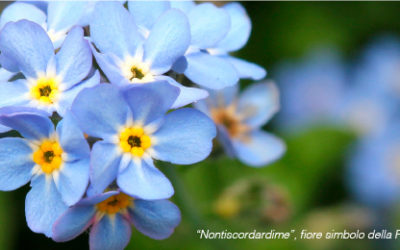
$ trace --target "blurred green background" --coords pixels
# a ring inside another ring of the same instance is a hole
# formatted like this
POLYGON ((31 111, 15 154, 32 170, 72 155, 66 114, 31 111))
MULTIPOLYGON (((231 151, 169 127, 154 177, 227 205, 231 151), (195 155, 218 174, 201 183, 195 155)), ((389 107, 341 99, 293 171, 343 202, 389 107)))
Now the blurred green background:
MULTIPOLYGON (((158 165, 172 181, 177 193, 172 199, 182 210, 182 222, 173 235, 169 239, 162 241, 153 240, 133 230, 131 242, 128 249, 385 249, 397 249, 394 241, 338 240, 325 241, 289 240, 200 240, 196 229, 243 231, 268 231, 272 229, 279 231, 298 230, 304 228, 310 231, 324 231, 350 229, 370 230, 369 211, 353 202, 343 180, 343 164, 348 147, 356 137, 347 131, 326 127, 313 127, 299 134, 285 134, 272 122, 265 127, 286 140, 288 150, 285 156, 274 164, 262 169, 250 168, 235 160, 229 159, 216 152, 208 160, 196 165, 173 167, 158 165)), ((332 45, 343 51, 346 58, 350 60, 359 54, 364 45, 376 35, 388 32, 400 35, 400 3, 394 2, 243 2, 253 23, 252 35, 246 47, 239 52, 238 56, 264 66, 269 72, 268 78, 274 78, 273 70, 276 64, 285 59, 302 57, 310 48, 321 45, 332 45)), ((24 211, 24 199, 29 187, 9 193, 0 193, 0 249, 88 249, 88 233, 68 243, 56 243, 42 235, 32 233, 26 225, 24 211)), ((0 8, 4 8, 8 2, 0 2, 0 8)))

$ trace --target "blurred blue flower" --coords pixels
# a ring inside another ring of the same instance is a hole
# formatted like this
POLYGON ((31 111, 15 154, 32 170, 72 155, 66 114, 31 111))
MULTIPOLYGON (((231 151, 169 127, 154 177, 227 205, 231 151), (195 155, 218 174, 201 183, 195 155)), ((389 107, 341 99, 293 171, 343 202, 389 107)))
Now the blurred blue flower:
MULTIPOLYGON (((91 39, 100 53, 93 49, 93 52, 99 65, 112 84, 125 85, 133 83, 146 83, 161 80, 167 81, 172 85, 180 88, 180 95, 172 107, 175 108, 183 106, 204 98, 208 95, 206 91, 196 88, 185 87, 176 81, 171 77, 165 75, 171 68, 174 62, 184 54, 190 43, 190 29, 188 21, 185 15, 180 10, 168 10, 155 20, 151 27, 146 34, 136 25, 134 18, 120 3, 114 2, 97 3, 93 19, 90 25, 91 33, 91 39)), ((148 12, 146 18, 151 19, 150 15, 157 11, 156 9, 148 12)))
POLYGON ((351 192, 353 192, 356 199, 373 208, 386 208, 392 205, 399 200, 400 190, 400 143, 399 122, 392 122, 392 124, 378 134, 364 137, 358 141, 350 155, 347 172, 347 182, 351 192))
POLYGON ((154 166, 153 159, 171 162, 177 164, 193 164, 206 158, 212 150, 212 141, 216 133, 214 124, 209 118, 197 110, 189 108, 184 108, 165 114, 172 106, 179 94, 179 89, 163 81, 139 85, 134 85, 127 89, 122 89, 110 84, 101 84, 90 89, 83 90, 77 97, 72 106, 72 110, 84 132, 91 136, 103 139, 93 145, 91 159, 91 171, 90 175, 91 185, 88 191, 90 195, 101 193, 115 180, 123 192, 137 198, 144 199, 163 199, 171 197, 174 191, 172 186, 168 179, 154 166))
POLYGON ((110 249, 116 250, 123 249, 128 245, 131 235, 131 223, 135 226, 138 231, 154 239, 163 239, 167 238, 173 233, 174 229, 180 222, 180 211, 173 203, 167 200, 146 201, 146 200, 135 199, 123 193, 116 191, 110 191, 102 194, 84 199, 74 206, 68 209, 55 223, 53 229, 53 238, 55 241, 62 242, 70 240, 81 234, 90 227, 89 242, 91 250, 110 249))
POLYGON ((274 83, 259 83, 250 85, 238 98, 238 86, 228 87, 220 91, 209 91, 210 97, 195 104, 195 107, 202 111, 211 117, 217 125, 218 131, 218 138, 228 155, 239 158, 243 163, 256 167, 261 167, 276 160, 282 156, 286 149, 285 144, 278 138, 273 135, 261 130, 262 126, 269 121, 279 108, 279 93, 274 83))
POLYGON ((31 189, 26 198, 25 209, 27 222, 32 231, 51 237, 53 223, 68 207, 79 201, 85 192, 89 179, 89 165, 90 149, 83 135, 71 115, 67 114, 64 119, 60 122, 55 130, 51 121, 43 111, 28 108, 12 107, 0 108, 0 123, 17 131, 25 138, 0 138, 0 190, 5 191, 14 190, 30 182, 31 189))
POLYGON ((12 82, 2 83, 0 95, 0 107, 11 106, 25 106, 37 108, 46 112, 50 115, 55 111, 63 117, 75 97, 83 88, 92 86, 99 83, 100 77, 98 72, 92 73, 92 55, 88 43, 83 37, 83 31, 81 27, 76 27, 70 31, 62 46, 59 51, 55 54, 53 45, 46 33, 38 24, 26 20, 22 20, 17 22, 10 22, 0 31, 0 49, 1 53, 0 58, 2 66, 8 70, 15 72, 21 72, 25 78, 16 80, 12 82))
POLYGON ((312 124, 318 122, 333 124, 341 123, 339 118, 345 95, 347 79, 346 70, 344 65, 338 57, 338 52, 327 49, 318 49, 309 54, 299 62, 287 62, 283 63, 278 67, 276 80, 280 87, 281 91, 282 108, 277 117, 277 120, 280 126, 286 129, 298 129, 312 124))
POLYGON ((18 1, 7 6, 3 11, 0 17, 0 29, 4 27, 8 22, 12 21, 14 22, 25 19, 39 24, 47 33, 53 44, 54 48, 59 48, 70 30, 76 25, 81 25, 83 26, 88 25, 88 21, 95 5, 95 1, 58 1, 26 2, 18 1))

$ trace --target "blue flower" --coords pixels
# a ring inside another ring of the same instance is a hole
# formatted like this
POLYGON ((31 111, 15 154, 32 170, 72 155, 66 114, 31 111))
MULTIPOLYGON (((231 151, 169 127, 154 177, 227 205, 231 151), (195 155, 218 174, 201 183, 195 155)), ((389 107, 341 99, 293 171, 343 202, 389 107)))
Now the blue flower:
POLYGON ((92 86, 98 84, 100 80, 98 72, 92 73, 92 56, 90 48, 87 41, 83 37, 83 31, 81 27, 76 27, 71 30, 59 51, 55 54, 53 45, 45 31, 38 24, 24 20, 16 22, 10 22, 4 27, 0 33, 0 49, 1 53, 0 58, 2 66, 8 70, 15 72, 21 72, 25 78, 16 80, 13 82, 2 83, 2 90, 0 93, 0 107, 11 106, 24 106, 37 108, 46 112, 50 115, 55 111, 63 116, 75 97, 83 88, 92 86))
MULTIPOLYGON (((111 83, 121 85, 131 85, 131 83, 146 83, 161 80, 166 80, 172 85, 180 88, 180 94, 173 106, 174 108, 186 105, 203 98, 207 97, 207 92, 201 89, 185 87, 170 77, 165 75, 171 68, 174 62, 184 54, 190 42, 190 29, 188 21, 185 15, 180 10, 169 10, 162 14, 154 23, 149 31, 145 33, 135 24, 134 17, 120 3, 112 2, 103 2, 97 4, 92 22, 90 24, 91 39, 97 48, 102 53, 98 53, 94 48, 93 52, 99 65, 111 83)), ((154 12, 145 12, 149 15, 154 12)))
POLYGON ((0 190, 5 191, 14 190, 24 185, 30 181, 31 190, 27 193, 25 208, 27 222, 32 231, 44 234, 51 238, 53 222, 70 206, 78 202, 85 192, 89 179, 89 165, 90 149, 81 131, 70 114, 66 114, 64 119, 60 122, 55 130, 51 121, 43 111, 28 108, 12 107, 0 108, 0 123, 17 131, 25 138, 0 138, 0 190))
POLYGON ((15 22, 23 19, 38 23, 46 31, 54 46, 54 48, 59 48, 70 30, 76 25, 87 25, 92 11, 93 11, 95 5, 95 1, 50 1, 48 2, 41 2, 43 6, 36 5, 32 2, 28 3, 20 2, 16 2, 11 4, 5 8, 0 17, 0 29, 4 27, 7 22, 15 22))
POLYGON ((400 134, 398 128, 400 122, 392 120, 391 124, 379 133, 374 135, 364 137, 357 143, 353 149, 347 164, 347 177, 346 181, 351 191, 357 200, 373 208, 386 208, 394 204, 399 201, 400 187, 400 134))
POLYGON ((139 85, 134 85, 127 89, 123 89, 111 84, 101 84, 90 89, 83 90, 76 98, 71 109, 84 132, 91 136, 103 139, 94 144, 91 155, 91 170, 90 175, 91 185, 88 192, 89 195, 102 193, 115 180, 123 192, 137 198, 144 199, 162 199, 169 198, 173 193, 173 189, 168 179, 154 166, 153 159, 171 162, 177 164, 192 164, 200 161, 208 156, 212 148, 212 141, 216 133, 214 124, 209 118, 197 110, 189 108, 184 108, 165 114, 172 106, 179 94, 179 89, 163 81, 139 85))
POLYGON ((163 239, 167 238, 173 233, 174 229, 180 222, 180 211, 172 202, 165 200, 148 201, 139 199, 135 199, 123 193, 116 191, 110 191, 106 193, 84 199, 74 206, 68 209, 55 223, 53 229, 53 240, 60 242, 71 240, 91 227, 89 237, 90 250, 111 249, 116 250, 123 249, 128 245, 131 235, 131 223, 135 226, 138 231, 154 239, 163 239))
POLYGON ((347 79, 346 71, 344 66, 336 52, 328 49, 318 49, 310 53, 298 62, 287 62, 283 63, 279 66, 276 80, 280 87, 282 100, 282 108, 277 117, 280 126, 286 129, 298 129, 317 122, 340 123, 339 117, 341 116, 343 102, 345 98, 347 79))
POLYGON ((264 166, 280 158, 285 151, 285 145, 281 140, 274 136, 261 130, 261 126, 268 122, 271 118, 279 109, 279 95, 276 86, 272 83, 259 83, 249 86, 238 98, 238 86, 230 87, 224 89, 220 91, 210 91, 210 97, 195 104, 196 108, 202 111, 211 117, 217 125, 218 131, 218 138, 228 155, 239 158, 243 163, 256 167, 264 166))

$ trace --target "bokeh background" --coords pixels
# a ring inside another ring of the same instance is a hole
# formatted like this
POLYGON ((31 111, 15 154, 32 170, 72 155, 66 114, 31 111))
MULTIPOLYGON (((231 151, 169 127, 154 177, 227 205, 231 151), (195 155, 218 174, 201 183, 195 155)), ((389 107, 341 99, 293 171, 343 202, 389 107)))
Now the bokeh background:
MULTIPOLYGON (((158 165, 175 186, 176 193, 172 200, 179 206, 182 212, 182 222, 170 239, 158 242, 142 235, 134 229, 128 249, 398 249, 398 243, 393 240, 215 240, 200 240, 196 230, 201 229, 239 231, 285 231, 306 229, 310 231, 374 230, 394 230, 400 223, 400 211, 396 200, 400 174, 400 148, 388 146, 384 138, 389 137, 398 145, 396 139, 396 119, 388 118, 396 115, 396 97, 388 104, 389 95, 376 96, 386 80, 400 83, 400 63, 389 73, 385 72, 387 59, 378 53, 397 57, 396 36, 400 36, 400 3, 392 2, 252 2, 242 2, 247 10, 253 25, 252 35, 246 47, 238 52, 238 56, 264 66, 268 71, 268 78, 275 80, 282 93, 282 112, 264 127, 286 140, 288 150, 284 157, 272 165, 259 169, 248 167, 223 155, 218 147, 208 160, 196 165, 172 167, 158 165), (358 97, 376 101, 383 111, 361 103, 358 107, 362 114, 347 112, 358 97), (365 132, 364 125, 370 126, 385 123, 373 132, 365 132), (391 174, 381 174, 386 165, 390 166, 391 174), (379 157, 383 154, 391 160, 381 162, 379 157), (382 77, 377 80, 377 75, 383 73, 382 77)), ((24 199, 29 187, 27 186, 14 192, 0 193, 0 249, 88 249, 88 233, 68 243, 56 243, 42 235, 32 233, 26 225, 24 211, 24 199)), ((0 10, 9 3, 0 1, 0 10)), ((251 81, 244 81, 241 86, 246 86, 251 81)))

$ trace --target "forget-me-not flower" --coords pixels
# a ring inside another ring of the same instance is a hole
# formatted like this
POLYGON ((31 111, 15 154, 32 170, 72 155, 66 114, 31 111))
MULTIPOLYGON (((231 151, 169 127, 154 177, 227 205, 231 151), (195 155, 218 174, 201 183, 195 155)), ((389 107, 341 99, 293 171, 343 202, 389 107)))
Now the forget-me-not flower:
MULTIPOLYGON (((207 92, 201 89, 186 87, 177 82, 171 77, 165 75, 171 68, 173 64, 179 57, 183 55, 190 43, 190 29, 188 21, 184 13, 178 10, 169 10, 163 13, 160 17, 156 18, 146 37, 136 24, 134 19, 134 15, 130 14, 120 3, 114 2, 103 2, 97 4, 90 26, 91 38, 93 43, 100 52, 93 49, 94 54, 99 65, 111 83, 120 85, 141 84, 161 80, 166 80, 172 85, 180 88, 180 94, 173 106, 175 108, 186 105, 203 98, 207 97, 207 92)), ((151 11, 145 14, 153 13, 151 11)))
POLYGON ((171 108, 179 94, 179 89, 163 81, 139 85, 134 85, 127 89, 123 89, 111 84, 101 84, 92 88, 83 90, 76 98, 71 109, 84 132, 91 136, 103 139, 94 144, 91 154, 91 168, 90 175, 91 185, 88 192, 89 195, 102 193, 107 187, 115 181, 123 192, 137 198, 144 199, 160 199, 169 198, 173 193, 173 187, 167 178, 154 166, 153 159, 170 162, 176 164, 193 164, 206 158, 212 150, 212 141, 216 133, 214 124, 209 118, 197 110, 189 108, 184 108, 165 114, 171 108))
POLYGON ((25 106, 37 108, 45 111, 50 115, 56 111, 59 115, 63 116, 75 97, 83 88, 92 86, 98 84, 100 80, 99 73, 96 72, 90 76, 92 71, 92 55, 88 42, 84 39, 82 28, 78 27, 73 28, 69 33, 59 51, 55 54, 53 45, 50 39, 42 27, 35 23, 25 20, 14 22, 10 22, 0 31, 0 56, 1 64, 8 70, 16 72, 21 72, 25 78, 16 80, 12 82, 2 83, 0 95, 0 107, 11 106, 25 106), (90 79, 86 79, 89 75, 90 79))
POLYGON ((238 97, 238 86, 229 87, 219 91, 209 91, 210 97, 195 104, 196 108, 202 111, 211 117, 217 125, 218 131, 218 138, 228 155, 237 158, 246 164, 256 167, 264 166, 280 158, 286 149, 284 143, 278 138, 273 135, 261 130, 261 126, 268 122, 271 118, 279 109, 279 94, 276 86, 272 83, 258 83, 250 86, 242 93, 238 97))
POLYGON ((44 234, 51 238, 53 222, 70 206, 78 202, 86 191, 89 179, 89 164, 90 150, 82 132, 71 115, 67 114, 62 121, 58 124, 56 129, 51 121, 43 111, 30 108, 12 107, 0 108, 0 123, 19 132, 25 138, 0 138, 0 190, 5 191, 14 190, 30 182, 31 189, 26 198, 25 209, 27 222, 32 231, 44 234))
POLYGON ((0 17, 0 29, 4 27, 7 23, 12 21, 14 22, 25 19, 39 24, 47 33, 53 44, 55 49, 59 48, 70 30, 76 25, 80 25, 84 26, 87 25, 96 3, 95 1, 54 1, 42 2, 44 9, 41 8, 33 2, 23 2, 19 1, 11 4, 4 9, 0 17))
POLYGON ((116 191, 110 191, 102 194, 84 199, 74 206, 70 208, 55 222, 53 229, 53 240, 60 242, 67 241, 76 237, 90 227, 89 242, 91 250, 111 249, 116 250, 124 249, 129 243, 131 235, 131 224, 133 224, 138 231, 154 239, 163 239, 167 238, 173 233, 174 229, 180 222, 180 211, 172 202, 165 200, 148 201, 139 199, 135 199, 123 193, 116 191))

